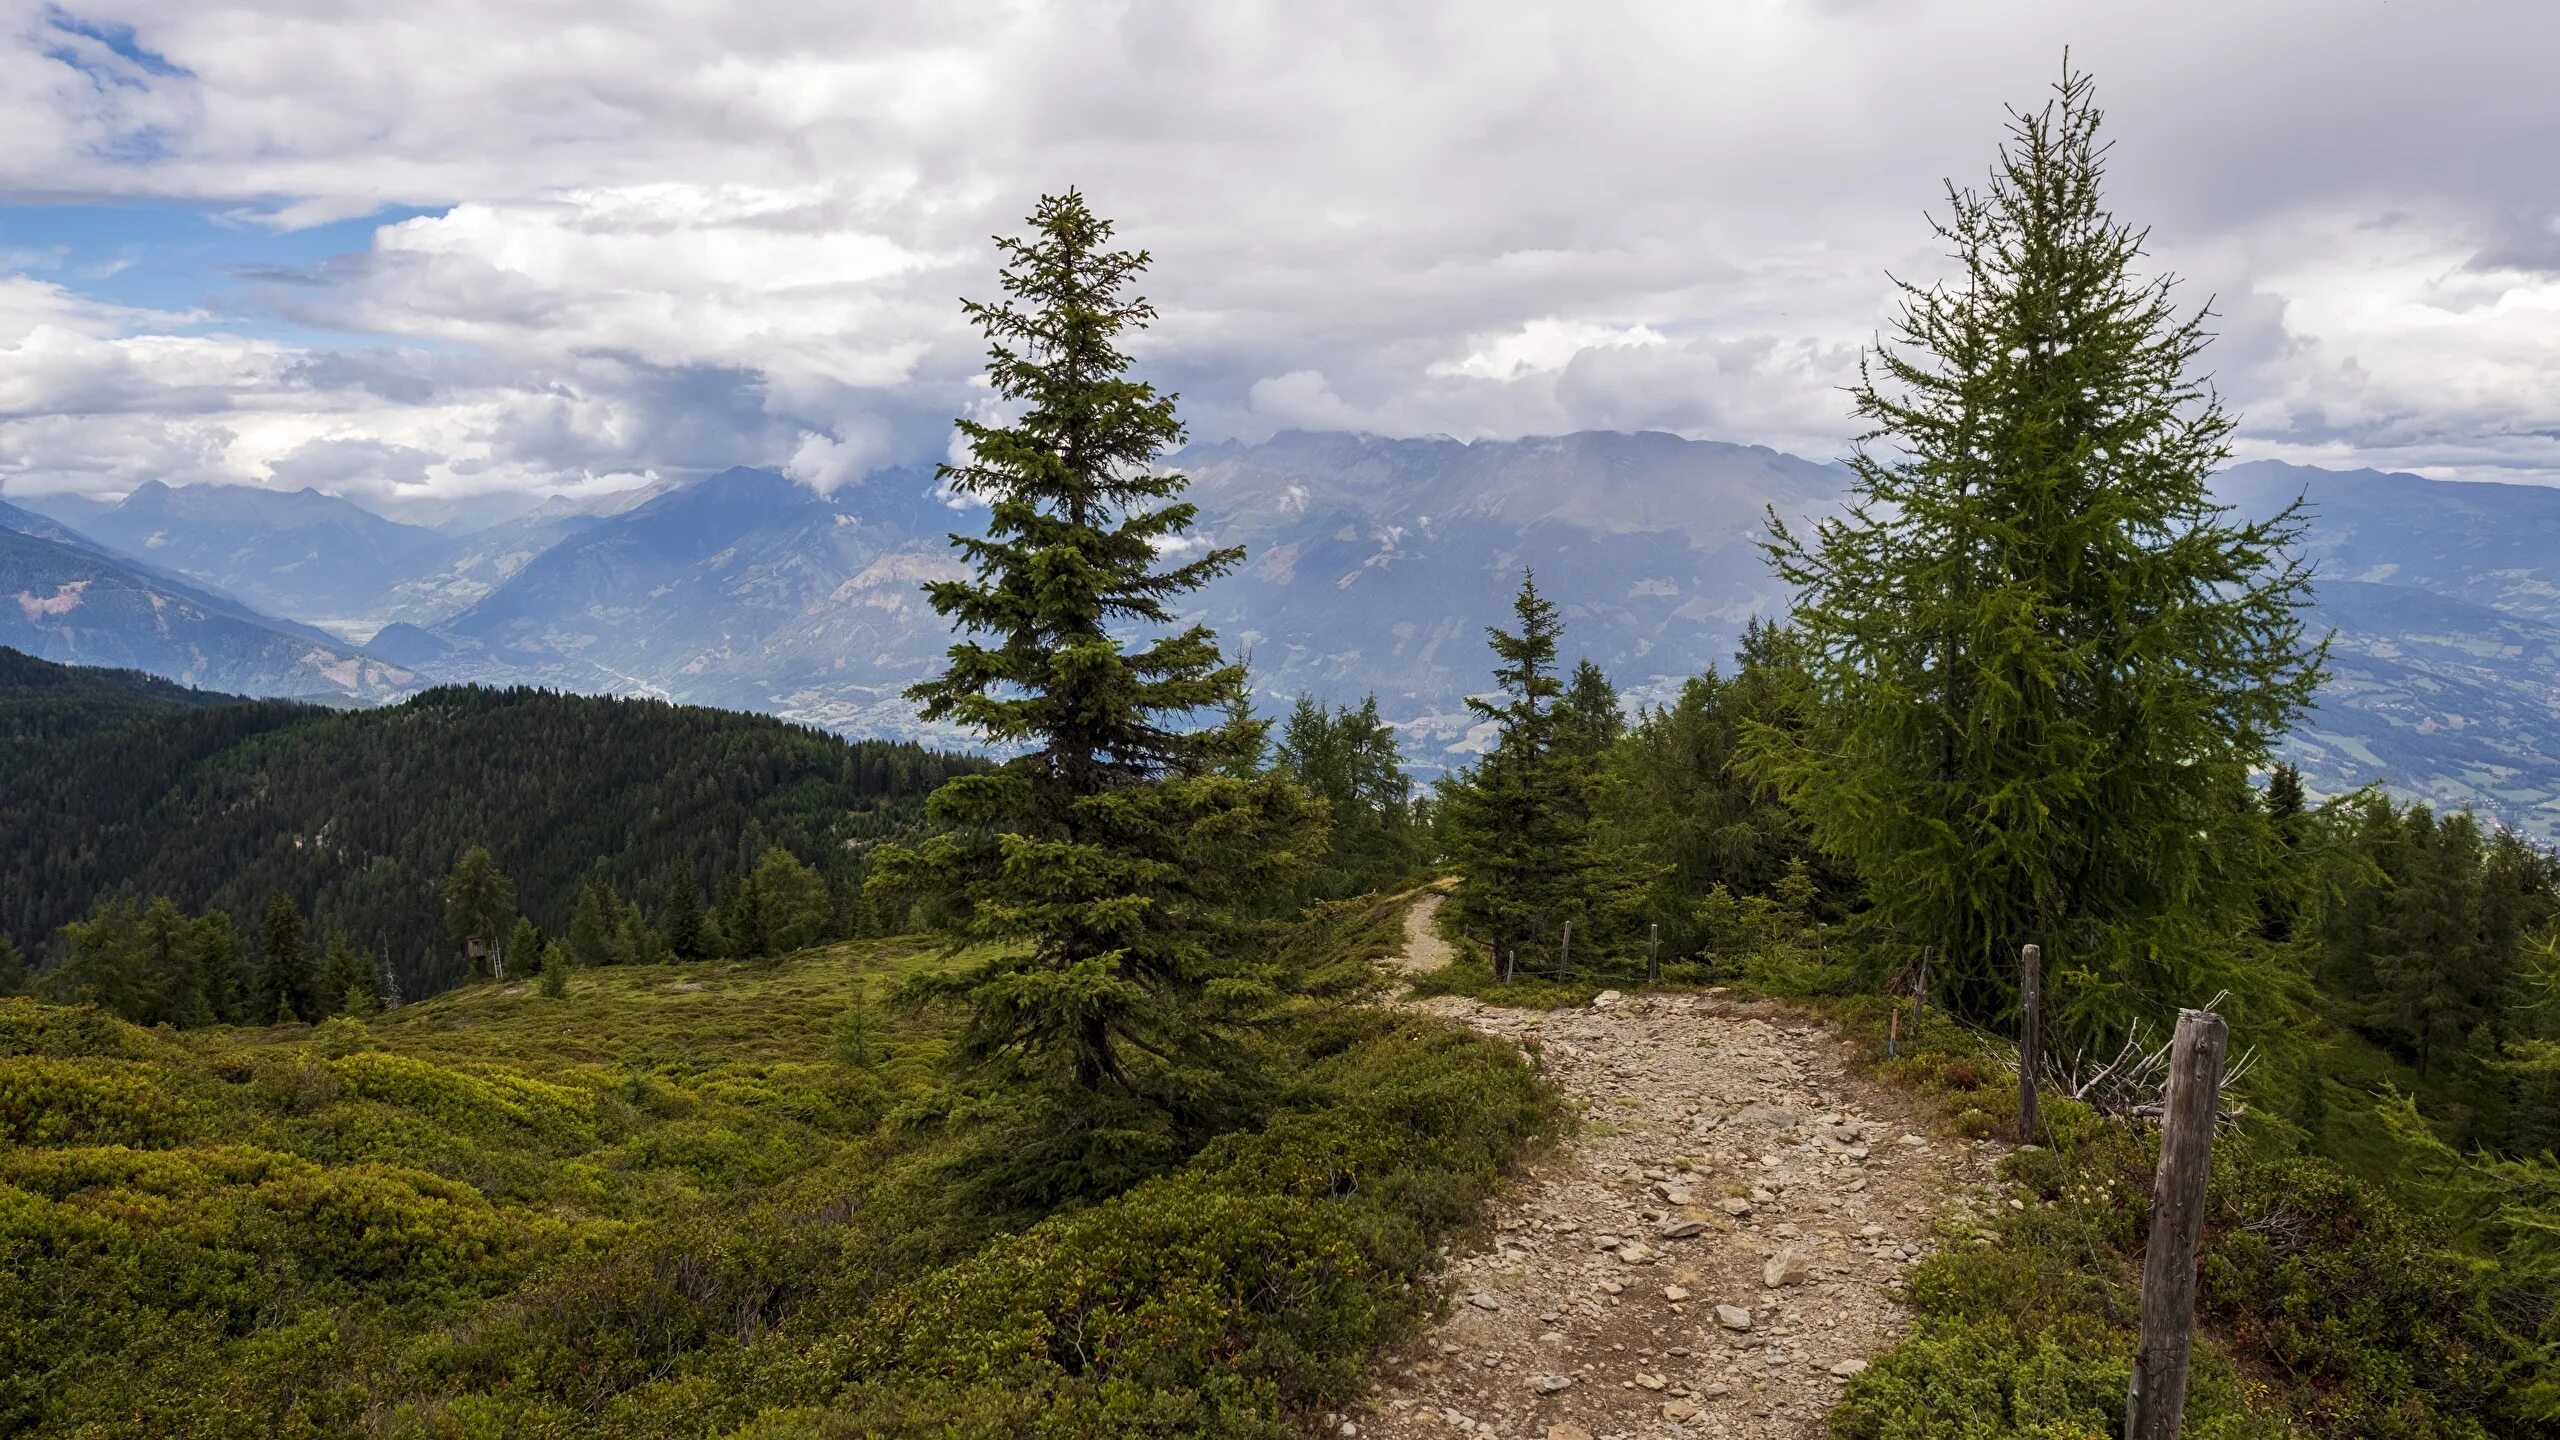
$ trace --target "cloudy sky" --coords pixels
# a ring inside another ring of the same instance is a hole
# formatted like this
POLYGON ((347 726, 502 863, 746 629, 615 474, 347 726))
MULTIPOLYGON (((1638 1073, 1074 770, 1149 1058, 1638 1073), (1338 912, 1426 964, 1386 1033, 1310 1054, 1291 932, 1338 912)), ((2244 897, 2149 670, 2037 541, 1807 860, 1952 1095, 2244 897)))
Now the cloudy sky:
POLYGON ((822 487, 941 453, 982 355, 955 302, 991 290, 992 246, 1043 190, 1078 185, 1157 261, 1149 286, 1164 314, 1141 353, 1204 439, 1300 427, 1479 436, 1653 427, 1831 457, 1845 440, 1840 386, 1889 307, 1887 275, 1935 273, 1925 210, 1989 162, 2008 102, 2036 102, 2069 46, 2108 108, 2118 212, 2152 227, 2157 257, 2225 316, 2213 362, 2251 455, 2560 484, 2560 25, 2549 0, 1846 0, 1084 3, 443 0, 436 4, 120 0, 0 8, 0 490, 118 492, 145 479, 315 485, 377 500, 605 486, 741 463, 775 463, 822 487))

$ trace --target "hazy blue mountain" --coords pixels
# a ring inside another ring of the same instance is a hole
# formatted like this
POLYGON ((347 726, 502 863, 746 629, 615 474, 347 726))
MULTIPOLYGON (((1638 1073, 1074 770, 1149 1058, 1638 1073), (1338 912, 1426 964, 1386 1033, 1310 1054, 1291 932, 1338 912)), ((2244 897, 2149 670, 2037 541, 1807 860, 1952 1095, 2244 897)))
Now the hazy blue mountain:
POLYGON ((58 498, 49 503, 57 515, 94 541, 273 612, 363 634, 382 593, 410 577, 439 568, 458 547, 454 538, 382 518, 353 502, 307 489, 289 492, 230 485, 169 486, 152 480, 109 508, 58 498))
POLYGON ((1489 686, 1486 626, 1510 623, 1509 604, 1526 566, 1565 613, 1567 653, 1594 659, 1635 697, 1667 698, 1686 676, 1728 661, 1746 619, 1779 609, 1785 597, 1760 556, 1768 508, 1795 519, 1832 508, 1847 488, 1846 472, 1768 450, 1650 433, 1593 432, 1504 443, 1284 432, 1261 444, 1195 445, 1173 460, 1189 474, 1212 542, 1249 546, 1248 565, 1203 593, 1203 612, 1223 633, 1252 648, 1258 689, 1278 705, 1302 693, 1348 703, 1373 690, 1406 733, 1408 752, 1425 765, 1462 761, 1472 747, 1463 696, 1489 686))
MULTIPOLYGON (((1251 653, 1260 703, 1276 712, 1304 693, 1346 703, 1374 690, 1419 768, 1464 763, 1475 742, 1462 698, 1488 683, 1484 627, 1504 622, 1521 567, 1532 565, 1567 617, 1567 656, 1594 658, 1637 701, 1666 698, 1684 677, 1727 662, 1745 620, 1784 608, 1759 551, 1769 507, 1791 518, 1833 511, 1849 486, 1845 470, 1761 449, 1652 434, 1587 433, 1498 443, 1285 432, 1260 443, 1199 444, 1171 459, 1192 477, 1202 543, 1247 545, 1249 563, 1194 598, 1194 611, 1251 653)), ((982 524, 983 511, 948 507, 924 470, 896 470, 824 497, 771 471, 740 470, 576 506, 561 500, 448 544, 440 564, 386 579, 369 653, 427 678, 517 681, 762 710, 855 733, 961 738, 917 725, 899 692, 936 668, 950 639, 917 586, 959 570, 944 533, 982 524)), ((2308 494, 2307 549, 2322 577, 2311 624, 2337 632, 2330 689, 2291 750, 2323 792, 2374 782, 2560 835, 2560 490, 2263 464, 2234 467, 2218 491, 2253 516, 2308 494)), ((227 688, 296 693, 212 678, 227 688)))
POLYGON ((2560 839, 2560 488, 2446 481, 2370 471, 2338 472, 2261 461, 2234 468, 2216 481, 2220 496, 2253 514, 2267 514, 2300 497, 2308 519, 2303 548, 2319 572, 2309 620, 2316 632, 2333 632, 2331 677, 2318 712, 2290 742, 2289 751, 2317 789, 2335 793, 2373 780, 2444 806, 2466 806, 2549 839, 2560 839))
POLYGON ((255 695, 372 700, 410 689, 415 675, 365 656, 310 627, 267 617, 235 601, 159 574, 77 537, 64 536, 55 522, 0 504, 0 644, 54 662, 138 670, 195 687, 255 695))
POLYGON ((447 675, 531 679, 589 691, 646 694, 780 713, 842 729, 916 732, 897 692, 920 675, 949 642, 916 589, 926 576, 953 573, 941 530, 950 514, 929 497, 929 477, 900 471, 824 497, 773 471, 735 469, 657 495, 623 514, 601 517, 540 554, 471 608, 430 629, 453 649, 437 665, 447 675))
POLYGON ((2560 622, 2560 490, 2544 486, 2432 480, 2412 475, 2371 471, 2338 472, 2269 461, 2239 465, 2216 479, 2217 492, 2256 515, 2270 512, 2299 495, 2307 499, 2310 523, 2305 550, 2320 562, 2322 576, 2431 592, 2518 615, 2560 622))

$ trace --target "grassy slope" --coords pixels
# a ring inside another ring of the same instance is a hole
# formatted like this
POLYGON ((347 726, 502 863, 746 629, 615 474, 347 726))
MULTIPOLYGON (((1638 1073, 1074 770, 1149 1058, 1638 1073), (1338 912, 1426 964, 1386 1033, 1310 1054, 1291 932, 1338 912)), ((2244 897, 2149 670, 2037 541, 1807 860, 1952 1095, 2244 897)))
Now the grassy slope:
POLYGON ((953 1209, 942 1164, 955 1151, 935 1088, 945 1021, 871 1006, 858 1036, 845 1020, 855 995, 949 961, 917 941, 864 942, 775 963, 580 971, 564 1000, 515 987, 475 986, 362 1024, 160 1033, 20 999, 0 1003, 0 1256, 0 1434, 440 1436, 1277 1434, 1356 1390, 1365 1356, 1418 1314, 1436 1246, 1472 1215, 1506 1162, 1554 1121, 1544 1092, 1501 1046, 1362 1006, 1342 985, 1394 940, 1400 903, 1345 905, 1285 939, 1289 965, 1338 998, 1305 1000, 1274 1036, 1288 1059, 1263 1125, 1118 1198, 1011 1233, 953 1209))

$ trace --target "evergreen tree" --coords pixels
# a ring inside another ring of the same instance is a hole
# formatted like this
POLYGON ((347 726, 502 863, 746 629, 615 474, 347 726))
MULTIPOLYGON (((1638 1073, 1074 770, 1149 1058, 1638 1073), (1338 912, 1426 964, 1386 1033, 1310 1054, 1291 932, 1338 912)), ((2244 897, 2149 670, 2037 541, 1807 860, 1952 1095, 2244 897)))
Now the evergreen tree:
POLYGON ((758 897, 758 912, 763 921, 772 951, 785 954, 829 939, 834 909, 824 879, 779 844, 768 849, 758 863, 752 881, 758 897))
POLYGON ((1932 974, 1955 1005, 1985 1017, 2009 1002, 2015 945, 2037 939, 2055 963, 2059 1006, 2087 1025, 2118 1023, 2155 1004, 2197 1001, 2222 984, 2262 992, 2245 973, 2200 973, 2250 915, 2254 878, 2268 848, 2246 778, 2310 697, 2320 669, 2299 621, 2309 575, 2285 554, 2301 528, 2292 508, 2266 522, 2237 521, 2207 493, 2233 423, 2191 368, 2208 341, 2203 314, 2179 315, 2167 281, 2136 278, 2145 237, 2104 210, 2099 119, 2087 78, 2070 74, 2044 109, 2017 114, 1986 193, 1950 190, 1951 217, 1939 227, 1961 269, 1951 286, 1904 285, 1897 346, 1872 355, 1854 400, 1884 451, 1859 446, 1850 510, 1802 537, 1772 516, 1770 556, 1797 596, 1813 703, 1804 735, 1768 741, 1761 761, 1829 850, 1854 862, 1893 930, 1940 953, 1932 974))
POLYGON ((504 973, 503 945, 517 916, 514 889, 484 846, 474 845, 465 851, 444 884, 446 930, 457 945, 480 952, 474 956, 474 974, 485 978, 504 973))
POLYGON ((47 998, 66 1004, 89 1004, 122 1017, 137 1018, 148 1012, 151 987, 140 962, 142 909, 129 898, 111 897, 100 902, 86 919, 64 926, 65 958, 42 987, 47 998))
POLYGON ((210 1024, 217 1018, 213 980, 206 971, 200 928, 167 897, 155 897, 141 920, 142 985, 151 993, 151 1002, 143 1014, 128 1016, 139 1021, 185 1027, 210 1024))
POLYGON ((539 993, 548 998, 557 999, 566 997, 568 972, 575 963, 569 948, 565 942, 556 939, 548 942, 544 950, 539 983, 539 993))
POLYGON ((771 953, 771 944, 760 892, 753 882, 752 871, 726 877, 722 883, 714 916, 722 944, 718 953, 734 958, 755 958, 771 953))
POLYGON ((1498 963, 1547 964, 1561 945, 1563 923, 1577 920, 1586 944, 1591 943, 1590 838, 1582 785, 1588 752, 1564 749, 1558 738, 1563 685, 1554 672, 1562 626, 1554 605, 1536 591, 1533 575, 1525 575, 1514 602, 1517 633, 1491 628, 1487 634, 1497 659, 1493 697, 1468 697, 1469 708, 1496 727, 1493 746, 1465 776, 1446 788, 1449 849, 1466 881, 1454 901, 1462 921, 1484 934, 1498 963))
POLYGON ((1402 768, 1394 731, 1381 720, 1374 695, 1355 708, 1330 709, 1303 696, 1282 726, 1274 763, 1277 770, 1327 807, 1330 845, 1301 886, 1300 900, 1333 899, 1399 885, 1410 880, 1421 865, 1424 836, 1414 814, 1411 781, 1402 768))
POLYGON ((1010 425, 958 421, 971 458, 941 472, 951 488, 990 504, 985 537, 953 537, 976 573, 926 587, 933 607, 962 631, 944 674, 909 691, 927 719, 959 722, 1017 756, 991 772, 944 785, 929 812, 949 829, 917 847, 883 847, 871 882, 885 896, 912 897, 956 938, 995 942, 995 955, 945 987, 970 1010, 958 1053, 983 1072, 1055 1087, 1070 1134, 1051 1133, 1047 1182, 1082 1190, 1146 1162, 1141 1135, 1176 1144, 1165 1125, 1236 1078, 1219 1040, 1222 1005, 1242 1003, 1234 905, 1269 886, 1314 839, 1308 808, 1285 783, 1223 773, 1247 747, 1233 708, 1246 680, 1205 626, 1174 627, 1172 602, 1239 563, 1241 550, 1215 547, 1173 564, 1163 559, 1195 521, 1183 478, 1154 463, 1182 434, 1172 398, 1131 377, 1119 341, 1154 313, 1130 288, 1147 256, 1108 248, 1112 230, 1073 192, 1040 201, 1029 238, 1002 240, 1004 300, 964 307, 988 338, 994 392, 1021 415, 1010 425))
POLYGON ((321 967, 322 1002, 329 1013, 345 1014, 363 1018, 378 1013, 380 1005, 372 963, 344 931, 332 931, 328 938, 321 967))
POLYGON ((316 987, 305 948, 305 927, 302 915, 290 896, 280 892, 270 896, 261 925, 257 981, 251 1018, 258 1023, 287 1023, 320 1018, 316 1005, 316 987))
POLYGON ((0 997, 24 994, 29 986, 29 976, 22 952, 9 937, 0 934, 0 997))
POLYGON ((1626 729, 1618 693, 1605 674, 1592 660, 1578 661, 1571 680, 1558 700, 1556 742, 1574 764, 1587 767, 1620 739, 1626 729))
POLYGON ((688 867, 680 872, 669 887, 665 919, 666 939, 672 953, 679 961, 704 958, 704 917, 700 890, 692 872, 688 867))
POLYGON ((594 968, 614 964, 618 908, 607 886, 591 883, 580 889, 566 939, 566 952, 572 965, 583 968, 594 968))
POLYGON ((230 915, 222 910, 209 910, 196 920, 194 942, 207 998, 216 1022, 239 1023, 252 1018, 248 1012, 257 985, 230 915))
POLYGON ((540 969, 545 951, 545 940, 538 926, 527 916, 518 916, 508 938, 505 953, 510 957, 509 966, 520 975, 540 969))
POLYGON ((2306 795, 2300 771, 2289 763, 2276 764, 2262 798, 2270 833, 2279 850, 2277 863, 2265 867, 2259 894, 2260 935, 2273 943, 2290 941, 2302 903, 2300 885, 2306 871, 2295 856, 2302 843, 2306 821, 2306 795))

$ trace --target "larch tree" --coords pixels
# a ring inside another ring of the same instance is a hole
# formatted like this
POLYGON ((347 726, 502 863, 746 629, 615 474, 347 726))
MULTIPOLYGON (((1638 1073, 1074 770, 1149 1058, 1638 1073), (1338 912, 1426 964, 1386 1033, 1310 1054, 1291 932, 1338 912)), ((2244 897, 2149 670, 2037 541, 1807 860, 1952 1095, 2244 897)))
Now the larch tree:
POLYGON ((1794 588, 1810 703, 1801 732, 1755 731, 1756 764, 1808 818, 1817 841, 1861 872, 1882 918, 1914 944, 1935 944, 1942 997, 1985 1018, 2011 1003, 2016 946, 2042 943, 2069 1015, 2101 1027, 2250 981, 2226 938, 2253 921, 2255 869, 2273 848, 2247 780, 2313 694, 2321 662, 2300 621, 2310 575, 2289 551, 2301 528, 2294 508, 2262 521, 2237 518, 2208 494, 2234 424, 2195 367, 2209 340, 2207 310, 2181 312, 2170 278, 2140 276, 2146 234, 2114 218, 2101 197, 2106 151, 2088 77, 2068 72, 2047 105, 2014 116, 1985 191, 1955 189, 1939 231, 1957 268, 1944 285, 1903 284, 1892 340, 1868 356, 1852 396, 1868 431, 1850 462, 1856 485, 1846 513, 1800 533, 1771 515, 1774 568, 1794 588))
POLYGON ((1041 199, 1022 238, 1000 239, 1002 299, 963 307, 989 341, 988 379, 1012 421, 958 420, 969 458, 941 470, 946 485, 989 506, 985 535, 952 537, 974 573, 927 586, 930 603, 960 631, 943 674, 908 691, 926 719, 961 724, 1013 757, 989 771, 944 783, 929 805, 944 832, 915 847, 883 847, 869 882, 884 902, 912 902, 958 941, 989 942, 988 956, 944 988, 968 1009, 958 1057, 981 1072, 1048 1086, 1083 1137, 1080 1157, 1058 1156, 1054 1168, 1130 1163, 1112 1151, 1160 1149, 1189 1114, 1234 1080, 1228 1024, 1255 989, 1235 907, 1278 884, 1323 842, 1313 810, 1285 780, 1229 773, 1233 761, 1262 737, 1239 700, 1247 677, 1205 625, 1181 623, 1174 606, 1243 558, 1239 548, 1197 546, 1185 479, 1157 462, 1184 434, 1172 396, 1133 376, 1122 343, 1155 313, 1132 289, 1150 257, 1110 247, 1114 230, 1074 191, 1041 199))

